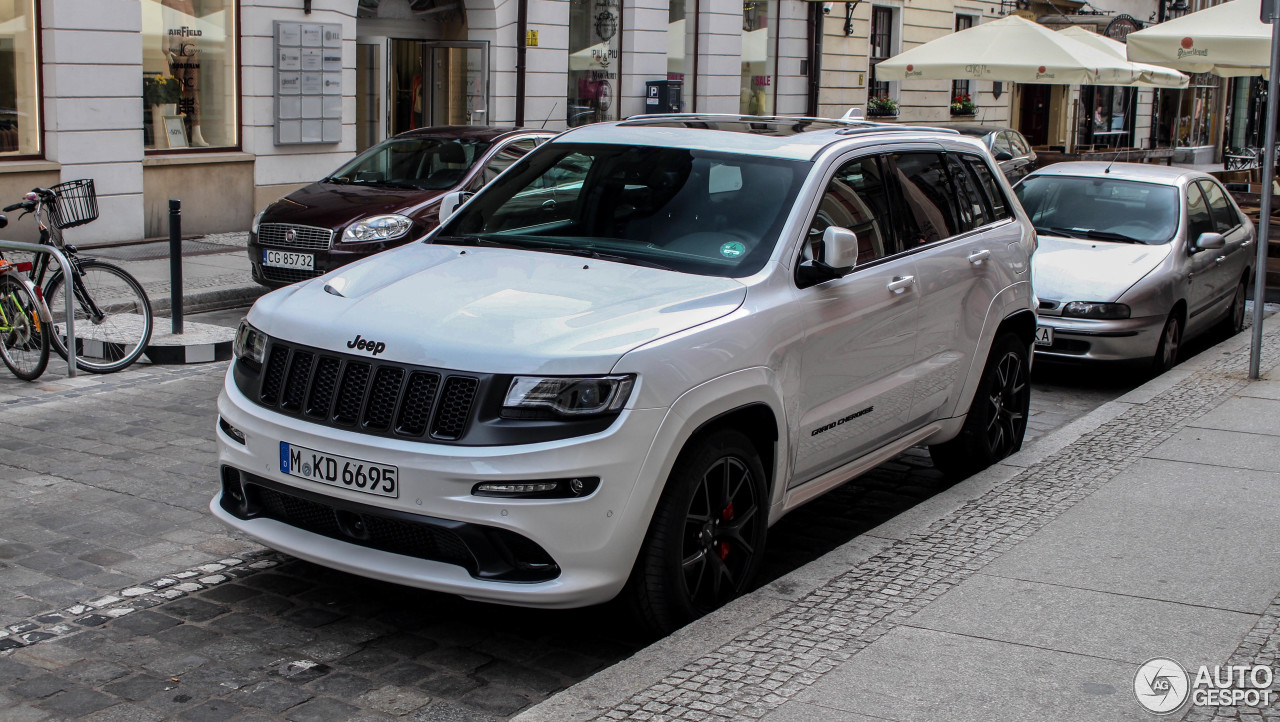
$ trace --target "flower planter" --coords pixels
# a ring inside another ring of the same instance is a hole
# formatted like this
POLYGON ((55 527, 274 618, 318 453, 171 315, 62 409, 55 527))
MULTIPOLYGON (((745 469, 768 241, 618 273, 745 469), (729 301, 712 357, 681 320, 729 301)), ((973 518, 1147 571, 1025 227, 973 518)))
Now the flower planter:
POLYGON ((891 118, 895 118, 899 115, 897 111, 886 111, 882 110, 868 109, 866 113, 866 117, 891 118))

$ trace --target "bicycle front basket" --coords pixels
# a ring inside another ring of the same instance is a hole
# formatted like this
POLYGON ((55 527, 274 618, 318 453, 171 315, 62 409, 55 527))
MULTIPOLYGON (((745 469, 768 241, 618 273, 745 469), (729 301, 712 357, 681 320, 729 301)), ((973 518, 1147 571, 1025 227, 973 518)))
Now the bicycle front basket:
POLYGON ((53 185, 49 188, 58 196, 51 208, 51 218, 55 226, 61 230, 86 224, 98 219, 98 209, 93 179, 79 179, 53 185))

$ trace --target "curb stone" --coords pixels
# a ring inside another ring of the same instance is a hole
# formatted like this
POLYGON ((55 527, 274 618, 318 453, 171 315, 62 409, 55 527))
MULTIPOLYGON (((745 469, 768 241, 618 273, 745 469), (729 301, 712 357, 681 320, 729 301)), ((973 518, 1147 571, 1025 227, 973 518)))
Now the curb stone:
MULTIPOLYGON (((590 719, 734 719, 762 717, 1052 520, 1102 486, 1140 455, 1223 401, 1246 383, 1240 349, 1249 347, 1249 334, 1244 331, 1175 368, 1176 375, 1159 377, 1044 437, 1028 449, 930 499, 822 557, 514 717, 513 722, 571 722, 590 719), (1165 424, 1151 424, 1156 410, 1138 408, 1167 394, 1165 424), (1126 416, 1142 415, 1143 434, 1124 429, 1126 416), (1081 441, 1094 447, 1089 455, 1073 456, 1071 447, 1081 441), (1022 509, 1028 496, 1045 498, 1045 508, 1022 509), (906 560, 943 552, 922 567, 906 560), (1006 521, 994 512, 1003 501, 1006 521), (1217 379, 1207 378, 1218 371, 1229 371, 1217 379)), ((1275 364, 1280 332, 1266 329, 1264 370, 1275 364)))

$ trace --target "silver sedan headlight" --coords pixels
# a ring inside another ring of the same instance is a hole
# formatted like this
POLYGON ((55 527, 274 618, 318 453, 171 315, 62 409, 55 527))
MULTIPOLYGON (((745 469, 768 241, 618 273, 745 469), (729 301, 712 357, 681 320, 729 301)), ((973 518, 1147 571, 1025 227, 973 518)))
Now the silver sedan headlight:
POLYGON ((407 234, 412 226, 412 221, 407 217, 397 214, 383 214, 373 216, 356 221, 346 228, 343 234, 343 242, 351 243, 384 241, 399 238, 407 234))
POLYGON ((1126 319, 1131 317, 1131 310, 1128 305, 1119 303, 1089 302, 1073 301, 1064 305, 1062 309, 1062 316, 1069 317, 1095 319, 1126 319))

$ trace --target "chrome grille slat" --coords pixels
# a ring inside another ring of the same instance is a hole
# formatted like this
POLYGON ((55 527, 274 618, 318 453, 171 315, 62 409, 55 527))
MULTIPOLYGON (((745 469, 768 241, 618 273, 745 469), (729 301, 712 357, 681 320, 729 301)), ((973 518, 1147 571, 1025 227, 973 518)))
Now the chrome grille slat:
POLYGON ((295 224, 273 223, 262 223, 259 227, 257 236, 259 245, 275 247, 316 250, 327 250, 331 247, 334 233, 332 229, 295 224), (293 240, 288 238, 289 230, 293 231, 293 240))

